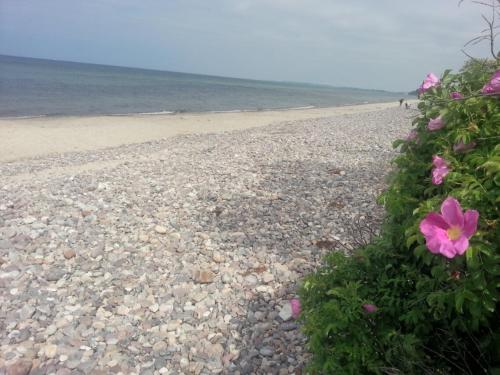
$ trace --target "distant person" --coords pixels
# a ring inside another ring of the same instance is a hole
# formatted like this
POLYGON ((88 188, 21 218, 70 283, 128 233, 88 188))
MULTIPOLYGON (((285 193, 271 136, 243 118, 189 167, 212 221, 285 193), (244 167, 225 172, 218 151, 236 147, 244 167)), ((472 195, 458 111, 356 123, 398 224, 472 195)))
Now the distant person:
POLYGON ((401 99, 399 100, 400 106, 401 107, 404 101, 404 99, 401 99))
POLYGON ((406 101, 405 106, 405 108, 408 109, 410 108, 410 106, 406 101))

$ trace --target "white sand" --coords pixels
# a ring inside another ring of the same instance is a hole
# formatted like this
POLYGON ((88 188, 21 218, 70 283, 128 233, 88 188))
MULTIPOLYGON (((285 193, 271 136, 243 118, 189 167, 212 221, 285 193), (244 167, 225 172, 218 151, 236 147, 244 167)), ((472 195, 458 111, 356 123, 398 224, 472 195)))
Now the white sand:
POLYGON ((351 106, 311 109, 233 113, 217 113, 161 115, 98 116, 92 117, 48 117, 21 119, 0 119, 0 162, 10 161, 56 153, 94 150, 128 144, 144 142, 174 136, 179 134, 220 132, 269 125, 277 122, 319 118, 324 117, 373 111, 399 106, 392 102, 351 106))

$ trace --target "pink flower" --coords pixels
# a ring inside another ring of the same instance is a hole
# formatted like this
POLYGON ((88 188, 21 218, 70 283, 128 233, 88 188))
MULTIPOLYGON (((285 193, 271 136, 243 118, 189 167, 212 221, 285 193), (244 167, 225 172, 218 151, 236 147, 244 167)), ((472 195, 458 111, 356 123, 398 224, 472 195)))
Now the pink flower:
POLYGON ((463 95, 459 92, 452 92, 450 95, 451 98, 456 100, 463 99, 463 95))
POLYGON ((442 184, 443 180, 443 179, 449 172, 449 170, 447 162, 442 158, 438 156, 434 155, 433 158, 433 163, 434 167, 432 171, 432 182, 434 185, 438 185, 442 184))
POLYGON ((497 70, 491 78, 489 82, 483 86, 482 90, 480 91, 484 94, 495 94, 500 93, 500 70, 497 70))
POLYGON ((448 197, 441 205, 441 214, 433 212, 428 214, 421 222, 419 227, 421 232, 425 238, 427 247, 433 254, 440 254, 448 258, 452 258, 465 252, 469 246, 469 239, 473 236, 477 229, 479 214, 476 210, 467 210, 463 215, 462 209, 458 201, 452 197, 448 197))
POLYGON ((376 306, 372 304, 363 304, 362 306, 364 310, 368 313, 373 313, 377 311, 378 310, 377 306, 376 306))
POLYGON ((406 138, 407 141, 412 142, 410 141, 414 141, 418 142, 419 136, 418 137, 418 132, 414 129, 412 129, 409 133, 406 138))
POLYGON ((418 90, 418 91, 421 95, 423 93, 432 87, 437 86, 440 82, 439 78, 435 75, 433 73, 429 73, 426 77, 421 85, 418 90))
POLYGON ((476 143, 473 141, 466 144, 462 141, 460 141, 454 145, 453 148, 454 152, 459 153, 464 153, 469 151, 475 148, 476 147, 476 143))
POLYGON ((445 124, 444 123, 444 122, 440 115, 439 117, 432 119, 428 122, 427 129, 430 131, 436 131, 443 128, 445 124))
POLYGON ((299 299, 295 298, 293 299, 291 299, 290 302, 292 310, 292 314, 293 318, 297 319, 300 315, 301 311, 301 304, 299 299))

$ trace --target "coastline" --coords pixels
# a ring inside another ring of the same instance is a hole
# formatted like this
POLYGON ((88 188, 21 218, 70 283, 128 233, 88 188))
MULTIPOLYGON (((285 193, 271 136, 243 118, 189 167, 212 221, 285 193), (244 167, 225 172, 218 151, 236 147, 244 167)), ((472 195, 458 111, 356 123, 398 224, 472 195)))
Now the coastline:
POLYGON ((281 122, 301 120, 361 113, 399 107, 397 103, 390 102, 321 108, 307 108, 261 111, 185 113, 169 114, 139 114, 112 116, 74 116, 18 118, 0 118, 0 162, 8 162, 58 153, 88 151, 151 141, 186 134, 218 133, 264 126, 281 122))

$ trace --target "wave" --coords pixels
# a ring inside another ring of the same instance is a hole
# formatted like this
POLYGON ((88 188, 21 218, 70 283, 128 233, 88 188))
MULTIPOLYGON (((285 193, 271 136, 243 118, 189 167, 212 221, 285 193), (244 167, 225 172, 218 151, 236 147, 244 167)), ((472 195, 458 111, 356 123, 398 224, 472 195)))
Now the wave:
POLYGON ((52 115, 44 114, 40 114, 42 115, 28 115, 10 116, 1 116, 0 114, 0 120, 19 119, 30 119, 48 117, 52 115))
POLYGON ((175 114, 179 112, 173 111, 157 111, 153 112, 134 112, 128 113, 110 114, 106 114, 98 115, 100 114, 92 115, 90 116, 123 116, 142 115, 146 115, 144 116, 153 115, 151 116, 158 115, 166 115, 175 114))

